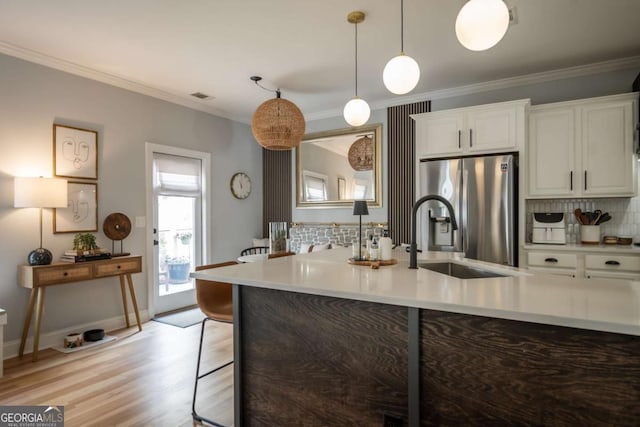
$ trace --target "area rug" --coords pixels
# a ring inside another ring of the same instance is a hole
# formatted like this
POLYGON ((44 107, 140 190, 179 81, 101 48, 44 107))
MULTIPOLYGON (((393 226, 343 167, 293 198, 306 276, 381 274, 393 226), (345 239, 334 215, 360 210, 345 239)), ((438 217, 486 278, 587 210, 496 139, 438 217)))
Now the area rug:
POLYGON ((183 311, 155 317, 153 320, 159 322, 182 328, 185 328, 199 323, 206 317, 199 308, 194 308, 183 311))
POLYGON ((66 348, 65 349, 63 345, 51 347, 55 350, 64 353, 71 353, 84 350, 105 344, 114 341, 118 338, 114 336, 105 335, 102 340, 89 342, 90 341, 85 341, 82 346, 71 348, 66 348))

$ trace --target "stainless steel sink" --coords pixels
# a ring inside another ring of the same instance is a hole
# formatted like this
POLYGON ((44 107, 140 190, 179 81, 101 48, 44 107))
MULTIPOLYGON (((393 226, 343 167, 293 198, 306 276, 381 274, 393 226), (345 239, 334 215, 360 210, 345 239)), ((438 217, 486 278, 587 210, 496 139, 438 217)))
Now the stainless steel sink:
POLYGON ((451 262, 436 262, 432 263, 425 263, 419 264, 419 268, 427 269, 439 273, 462 279, 486 278, 499 277, 508 277, 507 275, 498 273, 491 271, 451 262))

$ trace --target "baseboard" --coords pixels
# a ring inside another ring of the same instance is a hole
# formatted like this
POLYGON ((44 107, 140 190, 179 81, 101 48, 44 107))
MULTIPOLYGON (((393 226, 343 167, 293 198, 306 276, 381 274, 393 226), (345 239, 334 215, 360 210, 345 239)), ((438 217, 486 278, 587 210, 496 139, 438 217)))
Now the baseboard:
MULTIPOLYGON (((123 315, 92 322, 45 333, 40 334, 39 351, 60 344, 68 334, 75 332, 81 332, 92 329, 103 329, 107 332, 124 328, 126 327, 126 322, 123 315)), ((4 359, 7 359, 18 356, 20 344, 20 339, 4 342, 4 359)), ((30 354, 33 348, 33 324, 30 330, 30 335, 26 341, 25 350, 25 355, 30 354)), ((150 319, 148 311, 145 309, 139 311, 141 322, 145 322, 150 319)), ((135 315, 132 311, 129 315, 131 326, 135 326, 135 315)))

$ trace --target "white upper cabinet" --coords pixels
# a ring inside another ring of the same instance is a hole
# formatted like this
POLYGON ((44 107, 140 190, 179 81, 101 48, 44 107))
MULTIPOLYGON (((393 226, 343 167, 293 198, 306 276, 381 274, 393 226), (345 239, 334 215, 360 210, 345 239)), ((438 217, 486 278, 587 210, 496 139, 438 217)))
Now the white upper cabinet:
POLYGON ((550 197, 619 197, 634 196, 636 192, 636 157, 634 153, 635 129, 637 119, 638 93, 543 105, 532 106, 529 115, 528 165, 529 169, 529 196, 545 198, 550 197))
POLYGON ((426 158, 460 156, 460 155, 518 151, 523 144, 524 138, 524 131, 525 109, 529 104, 529 100, 514 101, 412 115, 416 126, 416 154, 417 160, 426 158))

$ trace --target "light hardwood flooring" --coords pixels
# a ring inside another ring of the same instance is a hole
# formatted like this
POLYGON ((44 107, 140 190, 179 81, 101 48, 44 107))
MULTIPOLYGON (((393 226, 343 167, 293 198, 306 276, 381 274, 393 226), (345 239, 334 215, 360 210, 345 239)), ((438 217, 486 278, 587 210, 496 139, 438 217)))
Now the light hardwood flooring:
MULTIPOLYGON (((0 405, 64 405, 65 426, 192 426, 191 406, 200 329, 200 323, 185 329, 151 321, 144 324, 142 333, 133 328, 107 333, 118 336, 118 340, 91 349, 65 354, 49 349, 41 351, 37 362, 32 362, 30 355, 5 361, 5 375, 0 380, 0 405)), ((200 381, 196 408, 199 414, 228 426, 233 424, 233 364, 200 381)), ((205 333, 202 372, 232 359, 232 325, 209 321, 205 333)))

